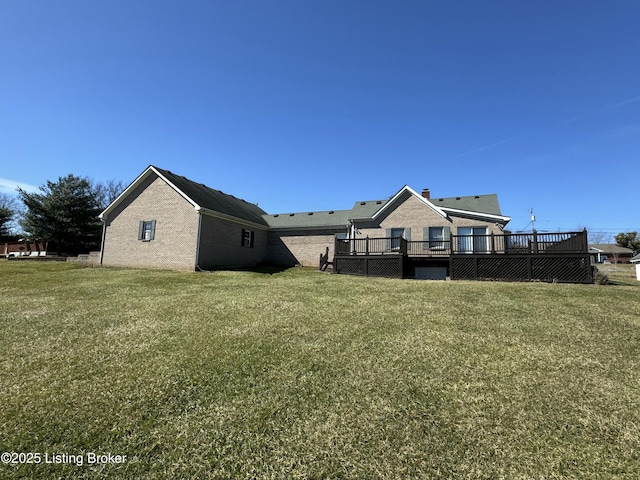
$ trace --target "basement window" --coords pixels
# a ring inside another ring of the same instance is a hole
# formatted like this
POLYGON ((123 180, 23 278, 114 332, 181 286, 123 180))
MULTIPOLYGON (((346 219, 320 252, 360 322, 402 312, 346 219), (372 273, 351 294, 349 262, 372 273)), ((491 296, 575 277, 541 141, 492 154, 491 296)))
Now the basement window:
POLYGON ((144 221, 140 221, 139 225, 138 240, 142 241, 147 242, 154 240, 155 236, 156 220, 147 221, 143 220, 144 221))

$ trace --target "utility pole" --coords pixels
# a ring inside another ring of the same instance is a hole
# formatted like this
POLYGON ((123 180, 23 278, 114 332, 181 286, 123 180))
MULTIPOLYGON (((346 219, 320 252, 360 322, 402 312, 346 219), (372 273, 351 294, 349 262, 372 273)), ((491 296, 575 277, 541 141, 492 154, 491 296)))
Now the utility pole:
POLYGON ((533 210, 533 208, 530 209, 531 219, 532 231, 535 232, 535 216, 533 210))
POLYGON ((538 242, 537 233, 535 229, 535 216, 533 212, 533 208, 531 208, 530 211, 531 216, 531 220, 533 236, 533 253, 538 253, 538 242))

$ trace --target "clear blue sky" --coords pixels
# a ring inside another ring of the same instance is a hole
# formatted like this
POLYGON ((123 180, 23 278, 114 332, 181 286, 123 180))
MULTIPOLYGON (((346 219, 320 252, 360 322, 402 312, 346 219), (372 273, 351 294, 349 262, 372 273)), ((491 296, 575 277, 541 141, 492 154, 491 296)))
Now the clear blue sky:
POLYGON ((640 231, 639 195, 640 187, 640 1, 627 1, 370 1, 237 0, 219 1, 22 1, 0 0, 0 188, 5 192, 18 182, 28 188, 70 173, 97 181, 120 180, 128 184, 151 163, 255 203, 270 213, 350 208, 355 201, 390 197, 406 184, 417 190, 428 187, 436 197, 498 193, 503 213, 514 218, 508 226, 514 231, 530 228, 529 208, 534 208, 538 230, 571 230, 584 227, 600 232, 640 231))

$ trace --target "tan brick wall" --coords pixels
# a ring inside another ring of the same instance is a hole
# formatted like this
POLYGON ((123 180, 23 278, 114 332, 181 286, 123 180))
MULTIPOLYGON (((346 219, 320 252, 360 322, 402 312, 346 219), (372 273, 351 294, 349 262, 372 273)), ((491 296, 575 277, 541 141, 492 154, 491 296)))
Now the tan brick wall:
MULTIPOLYGON (((270 232, 269 236, 268 255, 268 261, 272 263, 286 265, 293 265, 297 264, 310 267, 318 267, 320 254, 324 254, 328 246, 330 250, 329 259, 333 258, 335 230, 307 230, 305 231, 278 231, 270 232)), ((340 232, 345 232, 344 227, 340 232)))
POLYGON ((358 227, 360 234, 357 238, 364 238, 368 236, 372 238, 378 238, 385 237, 387 228, 411 228, 411 241, 423 241, 423 227, 434 226, 450 226, 452 235, 457 234, 457 228, 465 226, 476 227, 484 226, 488 227, 488 233, 493 232, 497 234, 501 232, 500 228, 493 222, 484 221, 451 216, 449 217, 452 221, 447 220, 431 208, 426 205, 419 199, 412 195, 407 198, 379 222, 379 226, 371 225, 363 227, 358 227))
POLYGON ((125 202, 109 215, 103 248, 103 265, 152 268, 165 268, 183 270, 193 270, 195 266, 196 242, 198 223, 198 215, 193 206, 156 175, 152 175, 130 194, 125 202), (138 240, 139 222, 156 220, 155 239, 147 242, 138 240))
POLYGON ((229 267, 254 266, 265 261, 267 245, 267 231, 259 229, 205 214, 202 216, 201 231, 201 242, 198 263, 199 267, 204 270, 229 267), (254 241, 253 248, 241 246, 242 229, 254 231, 254 241))

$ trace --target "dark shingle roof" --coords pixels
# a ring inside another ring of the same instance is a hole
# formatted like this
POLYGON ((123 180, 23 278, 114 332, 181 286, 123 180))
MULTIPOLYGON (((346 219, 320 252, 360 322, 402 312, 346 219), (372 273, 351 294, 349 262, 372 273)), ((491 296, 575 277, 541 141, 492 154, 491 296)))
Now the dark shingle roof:
POLYGON ((290 213, 270 215, 265 215, 264 218, 271 228, 321 228, 345 226, 349 224, 351 210, 338 210, 334 211, 305 212, 295 213, 290 213))
POLYGON ((267 224, 263 217, 266 213, 256 205, 230 195, 195 182, 166 170, 154 166, 154 168, 177 188, 194 202, 202 208, 214 211, 250 222, 267 226, 267 224))
MULTIPOLYGON (((336 227, 347 225, 350 220, 369 219, 389 202, 390 199, 356 202, 351 210, 336 210, 311 212, 289 213, 270 215, 256 205, 175 174, 170 171, 153 166, 156 171, 164 177, 196 204, 202 208, 217 212, 250 222, 274 228, 321 228, 336 227)), ((496 215, 501 215, 497 194, 443 198, 431 198, 430 202, 439 207, 496 215)))
POLYGON ((634 252, 631 249, 614 244, 589 244, 589 248, 598 250, 604 253, 614 253, 627 254, 631 254, 634 252))
MULTIPOLYGON (((384 200, 373 200, 356 202, 351 210, 290 213, 271 215, 265 215, 264 217, 269 226, 273 228, 320 228, 346 225, 352 220, 360 220, 369 219, 389 202, 389 198, 384 200)), ((459 210, 497 215, 502 215, 496 194, 486 195, 430 199, 433 204, 442 208, 451 208, 459 210)))
POLYGON ((374 214, 388 203, 388 199, 384 200, 376 200, 364 201, 356 202, 351 212, 350 219, 367 219, 371 218, 374 214))
POLYGON ((448 208, 474 212, 485 213, 495 215, 502 215, 496 194, 488 194, 484 195, 468 196, 443 198, 431 198, 430 202, 442 208, 448 208))

